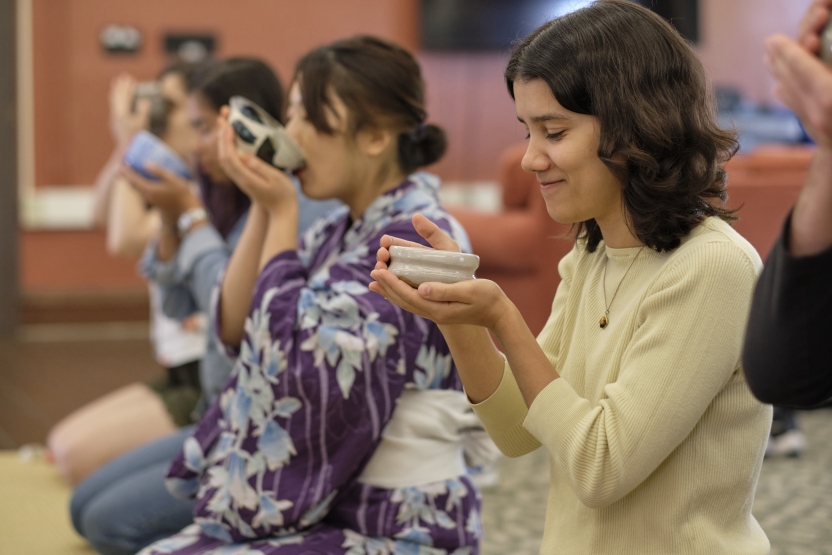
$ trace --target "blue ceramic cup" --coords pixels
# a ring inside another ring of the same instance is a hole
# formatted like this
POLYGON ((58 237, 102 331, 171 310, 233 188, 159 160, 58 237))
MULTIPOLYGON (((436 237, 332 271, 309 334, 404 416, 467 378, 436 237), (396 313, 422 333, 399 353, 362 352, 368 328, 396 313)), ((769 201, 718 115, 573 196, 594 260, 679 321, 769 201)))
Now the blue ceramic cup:
POLYGON ((162 168, 166 169, 183 178, 189 180, 193 177, 191 169, 183 159, 160 139, 147 131, 140 131, 135 135, 124 154, 123 161, 138 174, 150 180, 159 181, 158 177, 148 172, 145 165, 150 162, 162 168))

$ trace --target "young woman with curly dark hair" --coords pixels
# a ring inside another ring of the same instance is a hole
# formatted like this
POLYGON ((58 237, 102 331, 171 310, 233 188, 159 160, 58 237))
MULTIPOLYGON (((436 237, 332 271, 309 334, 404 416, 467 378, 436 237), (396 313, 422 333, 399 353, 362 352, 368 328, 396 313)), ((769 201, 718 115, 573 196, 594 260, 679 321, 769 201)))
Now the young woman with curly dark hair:
MULTIPOLYGON (((551 218, 577 228, 575 248, 559 263, 561 281, 548 322, 536 342, 515 306, 492 281, 476 280, 449 285, 428 282, 413 290, 386 269, 391 245, 408 244, 400 239, 383 237, 371 288, 399 306, 437 322, 448 342, 469 398, 495 441, 508 456, 519 456, 544 446, 551 455, 551 482, 542 553, 575 554, 768 554, 770 543, 750 512, 771 419, 771 409, 753 399, 740 368, 741 346, 751 295, 762 262, 752 247, 729 226, 733 213, 725 209, 725 163, 736 150, 735 138, 715 125, 711 94, 702 66, 687 43, 663 19, 630 1, 603 0, 542 26, 515 47, 505 78, 529 140, 522 168, 536 174, 551 218), (489 330, 501 341, 503 354, 491 342, 489 330)), ((416 215, 412 223, 435 249, 456 250, 456 245, 426 218, 416 215)))

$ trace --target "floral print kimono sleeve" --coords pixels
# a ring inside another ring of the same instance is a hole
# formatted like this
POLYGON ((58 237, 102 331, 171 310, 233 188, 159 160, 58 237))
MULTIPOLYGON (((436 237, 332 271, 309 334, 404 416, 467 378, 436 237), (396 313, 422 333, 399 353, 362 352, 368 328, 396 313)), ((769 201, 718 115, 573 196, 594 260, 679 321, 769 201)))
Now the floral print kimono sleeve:
MULTIPOLYGON (((343 245, 347 219, 313 234, 311 241, 321 243, 308 254, 309 266, 305 265, 297 251, 285 251, 268 262, 258 278, 243 341, 231 380, 170 467, 168 485, 176 495, 196 495, 195 518, 206 534, 229 542, 301 531, 321 520, 344 487, 356 479, 381 439, 381 434, 404 387, 459 389, 458 377, 452 372, 449 351, 435 326, 393 305, 367 288, 380 238, 385 233, 422 243, 407 215, 365 235, 359 245, 343 245)), ((451 232, 449 221, 439 218, 438 224, 451 232)))

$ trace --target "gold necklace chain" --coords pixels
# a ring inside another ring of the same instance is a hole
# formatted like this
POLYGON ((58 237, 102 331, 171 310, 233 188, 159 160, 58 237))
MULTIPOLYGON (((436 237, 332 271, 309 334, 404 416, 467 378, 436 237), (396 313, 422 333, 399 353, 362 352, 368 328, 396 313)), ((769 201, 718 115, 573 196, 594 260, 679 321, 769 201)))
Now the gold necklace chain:
POLYGON ((606 272, 609 260, 608 256, 604 266, 602 281, 602 286, 605 308, 605 312, 599 322, 600 328, 605 329, 609 323, 609 311, 612 304, 613 303, 619 289, 625 278, 645 247, 643 245, 631 262, 618 284, 608 305, 606 301, 606 272))

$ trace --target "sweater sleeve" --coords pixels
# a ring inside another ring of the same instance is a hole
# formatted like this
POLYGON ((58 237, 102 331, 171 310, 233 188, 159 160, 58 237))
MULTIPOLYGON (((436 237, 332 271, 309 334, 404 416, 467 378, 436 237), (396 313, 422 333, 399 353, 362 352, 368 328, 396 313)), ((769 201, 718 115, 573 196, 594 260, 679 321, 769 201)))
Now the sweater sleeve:
POLYGON ((756 277, 755 264, 733 243, 712 242, 697 246, 670 264, 649 290, 636 315, 638 327, 621 357, 617 380, 604 386, 604 394, 595 405, 579 395, 567 381, 561 378, 552 382, 534 399, 524 425, 546 447, 569 480, 571 488, 585 505, 592 508, 602 508, 624 497, 645 480, 689 434, 717 395, 738 372, 745 322, 756 277))
MULTIPOLYGON (((523 456, 539 448, 541 444, 523 425, 528 413, 528 408, 507 362, 506 362, 502 380, 496 391, 487 399, 472 406, 496 445, 506 456, 513 457, 523 456)), ((561 279, 553 303, 552 311, 546 324, 538 337, 538 343, 545 343, 550 346, 545 350, 551 364, 557 369, 557 356, 563 329, 563 314, 575 267, 576 249, 572 249, 559 263, 558 269, 561 279)))
POLYGON ((747 380, 752 392, 764 402, 799 408, 811 408, 832 402, 832 372, 829 361, 832 357, 832 343, 828 340, 832 332, 832 249, 811 257, 794 257, 787 250, 790 217, 770 254, 754 295, 744 347, 743 360, 747 380))

